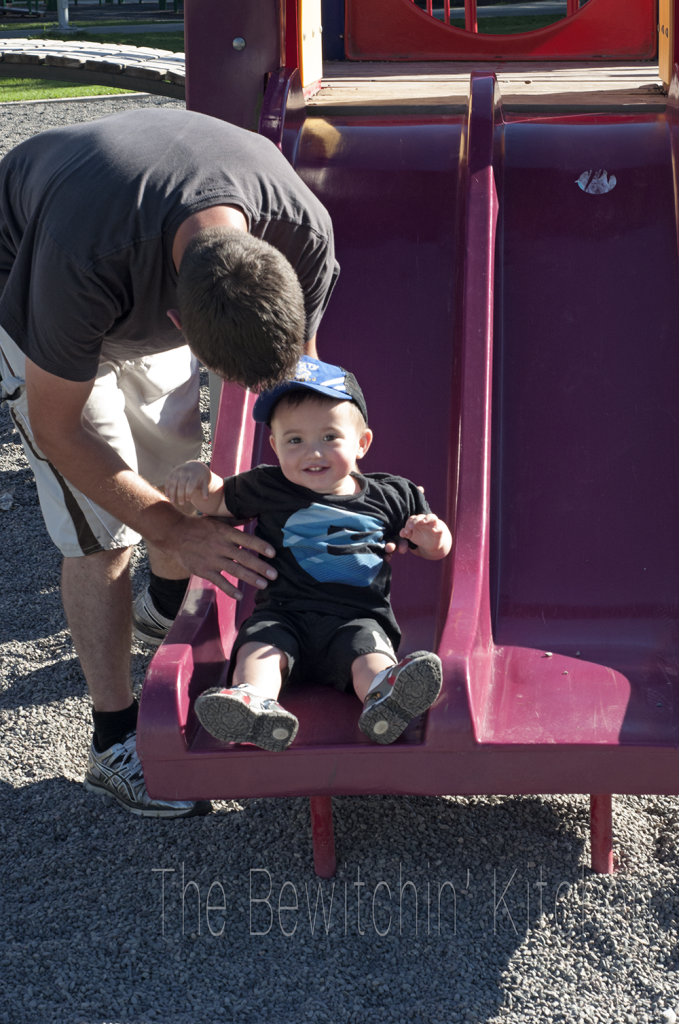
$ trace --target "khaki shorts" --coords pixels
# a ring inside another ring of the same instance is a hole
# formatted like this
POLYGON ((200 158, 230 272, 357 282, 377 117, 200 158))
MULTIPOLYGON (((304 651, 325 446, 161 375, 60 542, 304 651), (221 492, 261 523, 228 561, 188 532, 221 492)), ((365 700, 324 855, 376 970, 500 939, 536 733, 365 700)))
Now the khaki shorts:
MULTIPOLYGON (((102 361, 92 391, 84 409, 84 415, 103 438, 133 470, 161 488, 170 471, 182 462, 199 457, 202 437, 199 407, 199 378, 197 361, 187 346, 134 361, 102 361)), ((35 443, 30 425, 25 390, 25 356, 0 326, 0 367, 2 396, 7 402, 12 419, 20 434, 27 459, 35 476, 43 516, 50 536, 65 557, 76 557, 137 544, 141 537, 73 487, 44 456, 35 443)))

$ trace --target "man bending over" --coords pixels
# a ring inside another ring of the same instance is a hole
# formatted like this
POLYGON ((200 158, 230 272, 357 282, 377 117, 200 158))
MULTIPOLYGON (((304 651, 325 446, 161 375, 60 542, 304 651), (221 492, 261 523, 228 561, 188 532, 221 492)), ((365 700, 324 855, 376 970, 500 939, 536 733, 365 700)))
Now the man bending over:
POLYGON ((144 537, 150 557, 151 587, 135 603, 135 633, 157 644, 171 626, 192 572, 235 595, 223 572, 263 589, 277 574, 266 560, 275 554, 268 544, 213 519, 185 517, 158 490, 174 466, 200 454, 198 360, 225 379, 257 390, 291 376, 301 352, 315 353, 315 334, 338 273, 330 217, 278 150, 264 138, 207 116, 181 110, 138 110, 42 133, 13 149, 0 164, 0 371, 3 391, 35 477, 47 530, 63 554, 62 597, 72 637, 93 701, 94 733, 86 782, 91 789, 110 794, 135 814, 176 818, 210 810, 207 802, 152 800, 147 794, 135 746, 137 707, 130 686, 131 591, 128 566, 132 546, 144 537))

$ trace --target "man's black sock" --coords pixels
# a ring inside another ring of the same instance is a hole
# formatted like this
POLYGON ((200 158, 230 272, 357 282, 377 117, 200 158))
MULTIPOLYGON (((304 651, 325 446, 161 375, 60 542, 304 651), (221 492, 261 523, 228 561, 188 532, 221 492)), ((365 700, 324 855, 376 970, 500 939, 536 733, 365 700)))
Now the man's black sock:
POLYGON ((110 712, 100 712, 93 710, 92 714, 95 734, 94 739, 94 746, 98 753, 106 750, 116 743, 121 743, 125 736, 136 729, 138 713, 138 703, 135 698, 129 707, 120 711, 110 712))
POLYGON ((188 586, 189 578, 178 580, 161 578, 150 571, 149 592, 156 610, 165 617, 173 620, 178 614, 188 586))

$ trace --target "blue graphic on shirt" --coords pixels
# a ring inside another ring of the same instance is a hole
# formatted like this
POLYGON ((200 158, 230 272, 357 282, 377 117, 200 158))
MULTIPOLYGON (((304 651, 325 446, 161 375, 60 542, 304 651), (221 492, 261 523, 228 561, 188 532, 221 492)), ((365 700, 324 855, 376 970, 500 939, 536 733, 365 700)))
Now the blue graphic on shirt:
POLYGON ((284 546, 290 548, 299 565, 315 579, 321 582, 342 583, 355 586, 369 586, 380 572, 384 558, 384 522, 374 517, 314 503, 310 507, 297 511, 287 521, 283 529, 284 546))

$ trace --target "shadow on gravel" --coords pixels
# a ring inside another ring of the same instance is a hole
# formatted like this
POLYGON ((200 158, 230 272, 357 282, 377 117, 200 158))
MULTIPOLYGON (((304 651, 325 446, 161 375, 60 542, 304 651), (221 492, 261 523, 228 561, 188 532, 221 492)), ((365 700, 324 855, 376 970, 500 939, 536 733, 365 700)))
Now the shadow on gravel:
POLYGON ((571 925, 587 820, 586 802, 562 802, 558 810, 534 797, 488 799, 381 797, 335 798, 338 877, 322 883, 313 872, 308 801, 303 799, 253 800, 218 805, 216 813, 204 818, 173 821, 139 819, 60 778, 16 788, 0 786, 2 895, 5 935, 0 947, 0 1020, 13 1022, 102 1022, 189 1024, 325 1021, 484 1022, 495 1017, 506 999, 503 977, 518 947, 536 941, 558 943, 571 925))
MULTIPOLYGON (((84 697, 89 702, 87 686, 78 660, 72 653, 70 638, 63 637, 64 654, 62 658, 33 671, 25 672, 26 665, 20 661, 14 666, 9 658, 3 668, 3 690, 0 694, 0 708, 7 710, 50 704, 72 697, 84 697)), ((153 652, 145 652, 132 655, 132 681, 137 695, 153 652)), ((58 657, 58 651, 51 655, 58 657)))
POLYGON ((65 697, 82 696, 87 693, 87 687, 77 658, 73 656, 66 659, 40 668, 32 672, 6 676, 5 683, 6 688, 1 698, 0 705, 5 709, 9 710, 14 708, 47 704, 65 697))

